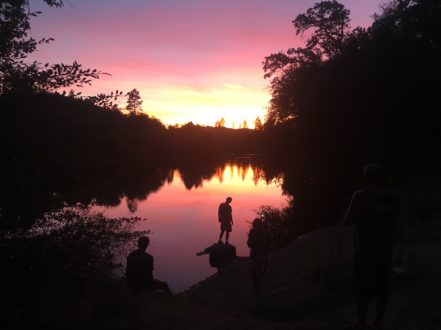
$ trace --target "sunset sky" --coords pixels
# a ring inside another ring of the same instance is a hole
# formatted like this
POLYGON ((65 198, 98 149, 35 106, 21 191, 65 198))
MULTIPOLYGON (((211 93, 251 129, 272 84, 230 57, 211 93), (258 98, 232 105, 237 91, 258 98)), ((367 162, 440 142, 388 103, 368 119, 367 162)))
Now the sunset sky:
MULTIPOLYGON (((145 112, 158 118, 166 124, 193 122, 204 125, 212 125, 223 116, 226 120, 226 125, 236 127, 245 120, 251 125, 257 116, 263 118, 270 97, 266 87, 261 64, 265 56, 275 52, 302 45, 303 40, 296 36, 291 22, 297 15, 313 5, 316 1, 306 0, 101 0, 66 0, 64 8, 49 8, 39 0, 32 0, 30 6, 32 11, 41 10, 43 14, 32 20, 32 37, 53 37, 55 42, 42 46, 32 58, 44 62, 71 62, 76 60, 85 67, 95 68, 110 73, 82 91, 83 95, 93 95, 100 92, 106 93, 118 89, 126 91, 136 88, 141 92, 145 112)), ((372 21, 372 15, 384 1, 374 0, 346 0, 341 2, 351 10, 352 26, 368 26, 372 21)))

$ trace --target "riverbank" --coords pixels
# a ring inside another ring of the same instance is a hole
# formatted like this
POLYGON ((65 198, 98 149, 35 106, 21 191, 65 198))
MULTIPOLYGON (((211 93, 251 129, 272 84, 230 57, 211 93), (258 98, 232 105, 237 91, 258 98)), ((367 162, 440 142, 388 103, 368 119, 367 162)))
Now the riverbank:
MULTIPOLYGON (((248 272, 249 260, 245 257, 238 258, 233 264, 175 297, 153 296, 136 297, 129 292, 122 281, 114 282, 90 282, 85 286, 76 288, 56 287, 50 291, 16 292, 26 300, 20 302, 20 307, 11 305, 2 311, 2 315, 8 315, 9 319, 2 319, 2 329, 26 329, 40 327, 51 329, 94 329, 98 328, 115 329, 273 329, 341 329, 355 321, 355 303, 351 288, 351 267, 352 227, 336 225, 308 233, 300 237, 287 247, 271 254, 269 271, 263 280, 263 294, 259 298, 255 296, 248 272)), ((399 227, 390 303, 386 319, 385 329, 439 329, 441 323, 439 299, 441 295, 441 263, 441 198, 438 181, 428 177, 426 183, 419 181, 402 188, 405 206, 399 227)), ((371 307, 370 320, 375 311, 371 307)))
MULTIPOLYGON (((162 296, 134 297, 122 285, 109 287, 95 287, 85 290, 80 301, 69 303, 69 297, 64 297, 65 301, 53 301, 45 318, 39 318, 39 324, 52 328, 74 329, 80 327, 88 329, 103 327, 110 329, 271 329, 299 329, 303 330, 322 329, 341 329, 355 321, 355 306, 350 283, 350 263, 336 262, 344 259, 332 259, 338 249, 328 249, 333 243, 342 240, 344 249, 351 241, 351 228, 333 227, 316 231, 301 237, 288 247, 271 256, 270 271, 264 279, 264 292, 259 299, 254 294, 248 272, 248 258, 240 258, 225 270, 210 277, 184 292, 171 298, 162 296)), ((413 228, 414 237, 419 237, 406 247, 406 262, 395 268, 392 283, 392 291, 385 329, 402 329, 406 330, 439 329, 441 310, 439 303, 441 267, 439 263, 441 256, 441 219, 438 214, 413 228)), ((337 256, 345 258, 349 255, 345 252, 337 256)), ((369 314, 372 320, 374 311, 372 307, 369 314)))
MULTIPOLYGON (((319 230, 301 236, 285 249, 273 253, 270 258, 270 270, 263 282, 264 292, 258 299, 253 293, 250 279, 247 273, 249 262, 245 259, 240 259, 228 269, 202 282, 184 294, 185 298, 202 306, 211 306, 237 320, 250 320, 259 329, 291 328, 300 329, 340 329, 356 321, 355 303, 351 288, 351 263, 353 231, 352 227, 337 225, 319 230)), ((441 267, 439 261, 441 257, 441 195, 439 191, 439 177, 427 176, 409 180, 402 188, 403 204, 402 214, 397 230, 397 240, 390 302, 384 329, 439 329, 441 325, 441 308, 439 304, 441 267)), ((374 318, 374 309, 370 308, 370 319, 374 318)), ((237 329, 241 328, 238 321, 237 329)))

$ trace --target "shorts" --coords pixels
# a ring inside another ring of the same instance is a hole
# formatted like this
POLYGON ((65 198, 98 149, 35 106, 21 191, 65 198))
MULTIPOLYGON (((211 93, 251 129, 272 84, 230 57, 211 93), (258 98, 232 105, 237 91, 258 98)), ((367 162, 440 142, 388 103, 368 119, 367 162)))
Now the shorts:
POLYGON ((230 221, 226 222, 228 221, 222 221, 221 224, 221 231, 231 232, 232 230, 232 226, 230 221))

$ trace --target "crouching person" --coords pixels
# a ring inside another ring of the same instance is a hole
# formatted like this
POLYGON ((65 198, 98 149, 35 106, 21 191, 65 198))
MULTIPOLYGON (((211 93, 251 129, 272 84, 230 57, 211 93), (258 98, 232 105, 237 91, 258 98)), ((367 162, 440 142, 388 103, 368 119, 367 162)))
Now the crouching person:
POLYGON ((129 288, 135 292, 151 291, 152 292, 160 290, 168 294, 172 294, 167 283, 153 278, 154 260, 153 256, 146 252, 146 250, 149 244, 150 240, 147 236, 143 236, 138 239, 138 249, 130 253, 127 258, 126 271, 126 280, 129 288))

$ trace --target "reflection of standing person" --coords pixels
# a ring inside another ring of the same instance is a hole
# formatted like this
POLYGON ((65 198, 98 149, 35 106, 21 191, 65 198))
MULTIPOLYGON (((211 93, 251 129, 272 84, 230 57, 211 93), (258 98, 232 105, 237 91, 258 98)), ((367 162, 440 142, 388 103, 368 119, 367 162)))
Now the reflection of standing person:
POLYGON ((364 329, 366 324, 367 309, 371 300, 376 297, 376 319, 374 323, 375 328, 381 329, 389 295, 389 280, 393 255, 395 224, 398 218, 400 209, 398 196, 386 188, 386 173, 378 164, 369 164, 364 167, 363 174, 366 184, 366 189, 354 193, 346 215, 346 222, 355 225, 354 256, 354 267, 353 271, 354 289, 357 296, 358 320, 357 329, 364 329))
POLYGON ((266 272, 268 265, 268 255, 270 243, 269 235, 261 219, 257 218, 253 222, 248 237, 247 244, 250 249, 250 260, 251 258, 250 274, 252 278, 254 287, 256 294, 260 294, 261 290, 261 276, 266 272))
POLYGON ((232 218, 232 209, 230 205, 232 201, 232 197, 227 197, 225 202, 220 204, 218 210, 218 221, 220 222, 221 232, 219 238, 219 243, 220 241, 221 243, 224 232, 226 233, 226 244, 228 244, 229 234, 232 230, 233 219, 232 218))

